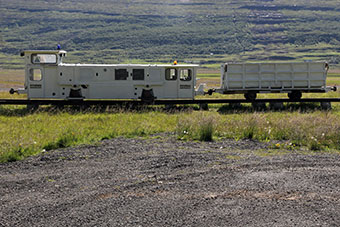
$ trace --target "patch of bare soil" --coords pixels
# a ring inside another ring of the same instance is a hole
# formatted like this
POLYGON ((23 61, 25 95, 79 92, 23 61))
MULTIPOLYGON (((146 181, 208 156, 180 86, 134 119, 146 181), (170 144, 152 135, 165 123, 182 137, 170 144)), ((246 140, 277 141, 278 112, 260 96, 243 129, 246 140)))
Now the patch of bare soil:
POLYGON ((164 135, 156 139, 131 139, 119 138, 108 140, 97 146, 85 146, 53 151, 36 156, 20 162, 0 164, 0 226, 293 226, 340 226, 340 160, 337 154, 324 153, 302 154, 298 152, 285 153, 277 150, 273 153, 266 144, 248 140, 239 141, 227 140, 207 143, 178 141, 171 135, 164 135))

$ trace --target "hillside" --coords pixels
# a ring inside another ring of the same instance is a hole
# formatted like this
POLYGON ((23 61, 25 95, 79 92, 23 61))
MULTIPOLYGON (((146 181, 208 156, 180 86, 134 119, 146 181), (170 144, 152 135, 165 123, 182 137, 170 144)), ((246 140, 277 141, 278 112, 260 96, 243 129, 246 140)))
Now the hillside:
POLYGON ((326 60, 335 62, 339 61, 340 43, 340 6, 337 0, 332 0, 320 2, 315 0, 309 1, 267 0, 238 1, 228 0, 224 1, 210 0, 165 0, 161 1, 151 0, 135 0, 131 1, 117 0, 100 0, 96 1, 82 0, 0 0, 0 68, 15 68, 22 67, 22 62, 17 55, 22 49, 54 49, 58 43, 66 50, 70 52, 68 61, 75 62, 92 62, 96 63, 115 62, 136 62, 138 58, 144 61, 156 61, 167 62, 175 58, 183 60, 212 64, 228 61, 297 60, 307 59, 316 60, 326 60))

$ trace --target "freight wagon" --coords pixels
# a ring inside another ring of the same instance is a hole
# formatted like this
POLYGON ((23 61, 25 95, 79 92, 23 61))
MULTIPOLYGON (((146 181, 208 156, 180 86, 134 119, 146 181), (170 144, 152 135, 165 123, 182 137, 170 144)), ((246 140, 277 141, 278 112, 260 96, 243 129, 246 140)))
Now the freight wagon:
POLYGON ((254 100, 257 93, 288 93, 289 99, 297 100, 301 98, 303 92, 327 92, 334 88, 326 86, 327 71, 330 68, 326 62, 292 62, 290 63, 227 63, 222 65, 221 70, 221 87, 215 91, 224 94, 238 94, 243 93, 248 100, 254 100))

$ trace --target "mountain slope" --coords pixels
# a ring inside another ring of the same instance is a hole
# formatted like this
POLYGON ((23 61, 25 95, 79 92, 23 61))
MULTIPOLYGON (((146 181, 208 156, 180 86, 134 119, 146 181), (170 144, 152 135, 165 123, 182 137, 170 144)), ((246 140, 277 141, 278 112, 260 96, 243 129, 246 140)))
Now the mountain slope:
POLYGON ((3 54, 12 55, 19 53, 22 49, 54 49, 58 43, 62 45, 63 49, 73 52, 70 61, 95 62, 121 62, 127 59, 138 59, 164 61, 174 58, 197 60, 204 60, 208 63, 220 62, 228 60, 258 60, 317 59, 328 60, 337 57, 340 47, 340 7, 335 0, 323 2, 302 0, 294 4, 287 0, 240 1, 194 0, 165 0, 161 2, 153 0, 135 0, 131 1, 115 0, 101 0, 97 1, 79 0, 68 1, 58 0, 1 0, 0 9, 0 59, 3 54))

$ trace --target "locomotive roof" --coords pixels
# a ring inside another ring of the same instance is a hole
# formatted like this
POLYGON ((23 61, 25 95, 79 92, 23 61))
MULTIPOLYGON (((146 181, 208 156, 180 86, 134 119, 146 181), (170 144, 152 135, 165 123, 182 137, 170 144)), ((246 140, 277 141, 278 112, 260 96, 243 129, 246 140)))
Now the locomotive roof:
POLYGON ((24 56, 26 54, 66 54, 67 52, 63 50, 25 50, 21 52, 21 56, 24 56))
MULTIPOLYGON (((98 67, 102 66, 103 67, 110 67, 108 66, 115 67, 168 67, 185 68, 192 67, 190 68, 199 67, 199 65, 197 64, 84 64, 78 63, 76 64, 62 63, 58 65, 65 66, 83 66, 98 67)), ((67 52, 63 50, 25 50, 21 52, 21 56, 24 56, 28 54, 64 54, 64 56, 67 52)))
POLYGON ((195 64, 175 64, 177 65, 171 64, 78 64, 68 64, 63 63, 58 65, 63 66, 76 66, 101 67, 140 67, 167 67, 184 68, 188 68, 188 67, 192 68, 199 67, 199 65, 195 64))

